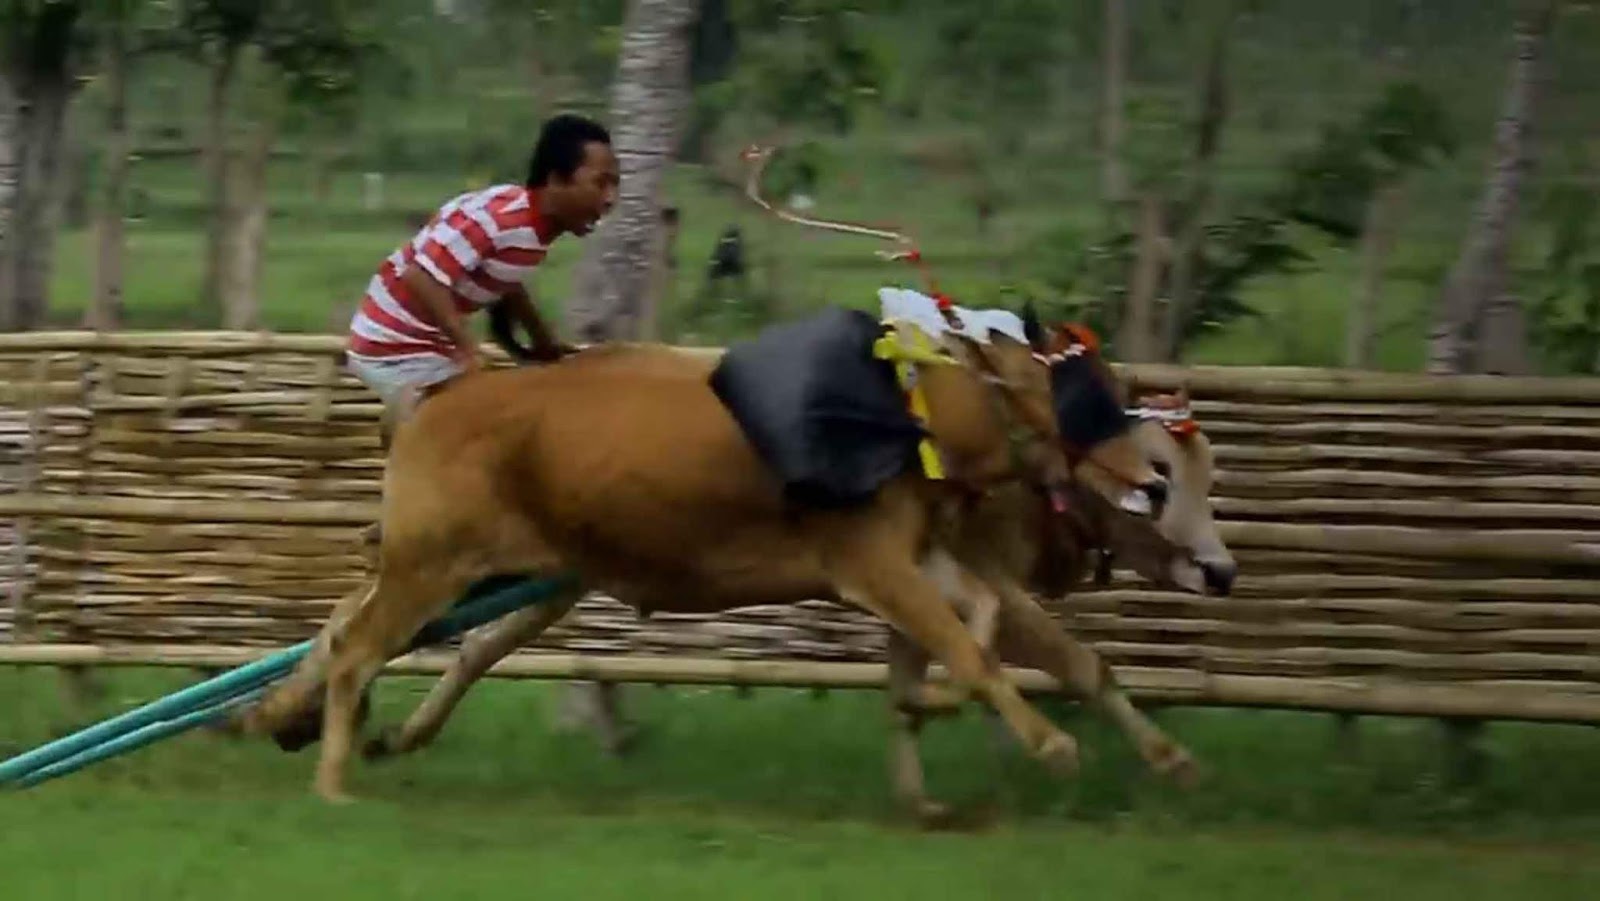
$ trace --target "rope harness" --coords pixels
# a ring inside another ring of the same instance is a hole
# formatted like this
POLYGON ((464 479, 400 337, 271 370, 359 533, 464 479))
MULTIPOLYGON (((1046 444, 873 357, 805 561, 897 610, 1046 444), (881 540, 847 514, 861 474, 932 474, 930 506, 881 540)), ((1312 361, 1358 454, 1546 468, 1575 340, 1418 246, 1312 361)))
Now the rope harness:
MULTIPOLYGON (((942 292, 914 239, 900 231, 855 223, 804 216, 776 208, 759 194, 759 181, 775 149, 752 144, 741 153, 741 159, 752 164, 746 179, 744 193, 756 205, 781 220, 802 226, 892 241, 900 245, 899 249, 875 252, 887 261, 910 263, 917 268, 939 313, 955 332, 966 331, 951 297, 942 292)), ((891 332, 874 345, 874 356, 894 362, 900 386, 906 394, 911 411, 925 426, 929 416, 927 400, 916 374, 916 365, 961 365, 959 361, 919 328, 885 319, 884 324, 891 332)), ((1044 440, 1032 429, 1018 424, 1016 416, 1002 415, 1013 467, 1025 466, 1024 447, 1044 440)), ((999 390, 1002 408, 1019 406, 1017 386, 1005 378, 980 349, 974 357, 982 379, 999 390)), ((1087 453, 1061 441, 1069 471, 1086 461, 1132 488, 1140 488, 1140 481, 1090 458, 1087 453)), ((930 479, 947 480, 948 474, 931 439, 926 439, 918 446, 924 472, 930 479)), ((1094 350, 1098 342, 1078 342, 1057 353, 1033 353, 1034 360, 1046 368, 1068 357, 1094 350)), ((1046 485, 1058 513, 1066 501, 1060 492, 1046 485)))

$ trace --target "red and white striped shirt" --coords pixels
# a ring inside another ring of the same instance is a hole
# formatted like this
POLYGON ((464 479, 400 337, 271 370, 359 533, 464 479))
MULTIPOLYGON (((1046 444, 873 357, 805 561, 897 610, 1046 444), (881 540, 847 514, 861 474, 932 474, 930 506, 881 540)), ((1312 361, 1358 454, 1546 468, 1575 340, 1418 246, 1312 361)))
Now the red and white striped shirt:
POLYGON ((421 355, 450 355, 453 339, 436 325, 424 302, 400 281, 400 274, 413 264, 421 267, 449 289, 458 312, 467 316, 514 290, 546 257, 550 228, 539 214, 536 193, 520 185, 506 184, 464 193, 445 203, 413 239, 386 258, 372 279, 351 323, 347 349, 352 356, 386 360, 421 355))

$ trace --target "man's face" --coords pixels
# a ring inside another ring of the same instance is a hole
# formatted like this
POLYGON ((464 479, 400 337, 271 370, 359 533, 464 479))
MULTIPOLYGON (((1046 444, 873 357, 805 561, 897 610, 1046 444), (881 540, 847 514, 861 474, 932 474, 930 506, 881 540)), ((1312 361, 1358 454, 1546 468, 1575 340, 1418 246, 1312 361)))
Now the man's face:
POLYGON ((620 179, 618 163, 612 148, 602 142, 590 142, 585 147, 583 162, 574 172, 570 180, 563 181, 557 176, 551 180, 559 196, 557 211, 559 219, 558 225, 564 230, 581 237, 590 233, 600 218, 608 213, 616 201, 620 179))

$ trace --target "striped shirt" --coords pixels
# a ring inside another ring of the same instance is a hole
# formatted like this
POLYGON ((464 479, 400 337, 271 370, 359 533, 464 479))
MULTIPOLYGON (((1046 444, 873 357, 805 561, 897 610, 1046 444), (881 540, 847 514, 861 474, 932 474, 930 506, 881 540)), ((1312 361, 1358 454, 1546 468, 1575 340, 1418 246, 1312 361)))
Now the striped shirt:
POLYGON ((457 312, 467 316, 513 291, 545 259, 550 230, 537 211, 537 193, 519 185, 507 184, 464 193, 446 202, 412 239, 387 257, 371 281, 351 323, 347 349, 351 356, 383 360, 423 355, 450 355, 454 341, 436 325, 425 303, 400 281, 400 276, 410 265, 417 265, 450 290, 457 312))

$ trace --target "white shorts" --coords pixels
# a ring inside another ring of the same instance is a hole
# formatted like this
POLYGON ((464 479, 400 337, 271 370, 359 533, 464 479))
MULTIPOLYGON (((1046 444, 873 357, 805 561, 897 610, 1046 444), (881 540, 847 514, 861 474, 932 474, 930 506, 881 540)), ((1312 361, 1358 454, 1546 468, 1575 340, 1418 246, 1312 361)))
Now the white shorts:
POLYGON ((415 408, 422 390, 461 373, 463 368, 454 360, 441 354, 410 355, 396 358, 378 358, 358 356, 346 352, 346 367, 361 381, 379 395, 385 404, 397 412, 405 413, 415 408))

